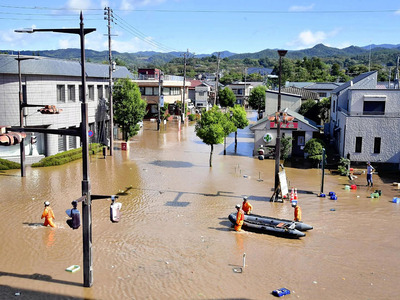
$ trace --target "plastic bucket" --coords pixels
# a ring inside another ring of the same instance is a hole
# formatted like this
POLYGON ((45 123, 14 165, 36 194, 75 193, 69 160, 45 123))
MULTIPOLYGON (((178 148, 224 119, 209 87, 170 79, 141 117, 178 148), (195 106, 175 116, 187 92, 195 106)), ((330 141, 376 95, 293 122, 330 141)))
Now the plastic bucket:
POLYGON ((349 185, 345 185, 344 189, 347 191, 351 190, 350 189, 350 186, 349 185))
POLYGON ((351 184, 351 189, 356 190, 357 188, 357 187, 354 183, 352 186, 351 184))
POLYGON ((335 195, 331 195, 330 198, 332 200, 337 200, 337 196, 335 195))

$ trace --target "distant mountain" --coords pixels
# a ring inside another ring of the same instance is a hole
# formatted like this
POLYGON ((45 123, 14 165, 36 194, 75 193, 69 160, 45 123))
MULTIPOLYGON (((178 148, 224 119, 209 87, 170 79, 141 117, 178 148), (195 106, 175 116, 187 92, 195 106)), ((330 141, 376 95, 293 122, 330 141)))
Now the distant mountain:
MULTIPOLYGON (((299 50, 290 50, 286 57, 293 59, 301 59, 305 57, 335 58, 340 57, 351 58, 357 56, 362 56, 367 54, 371 50, 374 54, 383 53, 387 54, 400 55, 400 45, 383 44, 381 45, 370 45, 362 47, 352 46, 342 49, 326 46, 322 44, 318 44, 311 48, 299 50)), ((152 51, 145 51, 133 53, 120 53, 114 50, 112 53, 113 59, 120 59, 128 65, 138 67, 142 67, 158 65, 162 65, 176 58, 182 58, 185 52, 174 52, 164 53, 152 51)), ((64 59, 71 59, 80 60, 80 49, 60 49, 58 50, 28 51, 22 51, 21 55, 38 55, 46 57, 50 57, 64 59)), ((219 52, 222 59, 227 57, 231 59, 260 59, 264 58, 277 59, 278 55, 276 49, 266 49, 261 51, 253 53, 247 53, 237 54, 227 51, 223 51, 219 52)), ((86 59, 93 62, 108 62, 108 51, 102 51, 86 50, 86 59)), ((194 56, 200 58, 213 56, 218 56, 218 51, 211 54, 198 54, 194 56)), ((16 53, 16 51, 8 50, 0 50, 1 53, 16 53)))
POLYGON ((395 48, 399 49, 400 48, 400 44, 395 45, 391 44, 381 44, 379 45, 373 44, 365 46, 361 47, 364 49, 370 50, 368 49, 380 48, 391 49, 395 48))

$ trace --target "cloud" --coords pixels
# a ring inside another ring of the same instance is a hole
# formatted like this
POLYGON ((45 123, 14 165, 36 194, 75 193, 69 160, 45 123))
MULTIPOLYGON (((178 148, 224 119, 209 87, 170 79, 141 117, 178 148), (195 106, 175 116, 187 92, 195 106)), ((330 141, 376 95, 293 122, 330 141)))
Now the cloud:
POLYGON ((120 9, 123 10, 132 10, 136 8, 160 4, 166 1, 167 0, 122 0, 121 2, 120 9))
POLYGON ((93 7, 90 0, 68 0, 68 1, 66 4, 66 8, 71 9, 78 9, 83 10, 88 9, 93 7))
POLYGON ((295 12, 299 12, 310 11, 313 9, 314 5, 315 4, 312 4, 308 6, 291 6, 289 9, 289 11, 295 12))
POLYGON ((396 15, 400 15, 400 9, 396 11, 393 13, 396 15))
POLYGON ((312 32, 311 30, 307 30, 300 32, 297 38, 293 41, 289 43, 288 44, 288 45, 299 49, 316 45, 317 44, 322 43, 328 39, 333 37, 337 35, 338 34, 340 30, 336 29, 329 32, 320 31, 312 32))

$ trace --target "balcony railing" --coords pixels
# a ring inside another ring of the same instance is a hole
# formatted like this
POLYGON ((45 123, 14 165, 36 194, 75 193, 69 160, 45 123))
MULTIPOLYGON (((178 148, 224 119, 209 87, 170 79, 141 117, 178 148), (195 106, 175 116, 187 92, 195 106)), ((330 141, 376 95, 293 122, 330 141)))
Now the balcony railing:
MULTIPOLYGON (((148 75, 138 74, 134 74, 133 77, 134 80, 153 80, 151 81, 157 80, 158 82, 159 78, 154 75, 148 75)), ((183 82, 184 77, 182 76, 168 75, 164 75, 163 78, 164 81, 181 81, 183 82)))
POLYGON ((354 111, 350 112, 344 109, 339 107, 338 110, 338 111, 343 113, 344 114, 351 117, 355 116, 370 117, 383 117, 387 118, 400 117, 400 112, 382 112, 376 111, 378 112, 368 111, 354 111))

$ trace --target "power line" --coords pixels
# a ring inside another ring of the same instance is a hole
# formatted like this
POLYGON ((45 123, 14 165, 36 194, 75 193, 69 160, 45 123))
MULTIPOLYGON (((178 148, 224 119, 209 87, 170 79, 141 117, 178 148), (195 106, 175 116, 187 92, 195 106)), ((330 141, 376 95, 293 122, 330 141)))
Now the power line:
MULTIPOLYGON (((383 9, 381 10, 377 9, 371 10, 302 10, 236 10, 214 10, 210 9, 202 10, 198 9, 190 10, 164 9, 114 9, 114 11, 135 12, 146 12, 169 13, 220 13, 243 14, 341 14, 364 13, 395 13, 399 12, 399 9, 383 9)), ((97 11, 101 11, 104 9, 96 8, 57 8, 47 7, 31 6, 33 7, 22 6, 0 5, 0 7, 8 8, 21 9, 49 10, 72 10, 97 11)))
POLYGON ((115 17, 114 17, 118 22, 119 23, 115 22, 115 24, 133 35, 137 37, 141 40, 156 48, 169 52, 172 51, 180 51, 170 47, 151 39, 145 34, 127 22, 120 16, 115 13, 114 12, 115 17))

